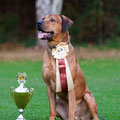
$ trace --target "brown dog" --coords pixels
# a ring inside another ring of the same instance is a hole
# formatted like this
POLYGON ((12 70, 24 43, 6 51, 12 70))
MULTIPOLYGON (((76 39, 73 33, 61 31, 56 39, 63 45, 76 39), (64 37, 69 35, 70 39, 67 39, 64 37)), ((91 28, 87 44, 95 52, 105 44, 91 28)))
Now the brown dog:
POLYGON ((97 110, 97 106, 94 98, 92 94, 86 85, 84 76, 82 71, 79 66, 76 59, 74 49, 69 41, 69 35, 68 30, 70 26, 71 26, 73 22, 68 18, 63 15, 60 16, 56 14, 52 14, 54 15, 48 15, 41 20, 43 21, 38 21, 37 24, 38 30, 41 31, 38 36, 39 38, 43 39, 47 39, 48 43, 48 47, 44 54, 43 61, 43 77, 45 82, 47 86, 47 91, 49 100, 50 116, 50 120, 55 120, 55 118, 56 116, 62 119, 63 120, 88 120, 92 120, 93 117, 95 119, 93 120, 98 120, 97 110), (67 58, 67 62, 68 62, 72 77, 74 86, 74 88, 68 92, 60 92, 56 93, 56 59, 52 56, 52 54, 51 50, 57 46, 60 42, 65 42, 67 43, 69 48, 69 52, 66 58, 67 58), (56 99, 56 94, 59 98, 56 99))

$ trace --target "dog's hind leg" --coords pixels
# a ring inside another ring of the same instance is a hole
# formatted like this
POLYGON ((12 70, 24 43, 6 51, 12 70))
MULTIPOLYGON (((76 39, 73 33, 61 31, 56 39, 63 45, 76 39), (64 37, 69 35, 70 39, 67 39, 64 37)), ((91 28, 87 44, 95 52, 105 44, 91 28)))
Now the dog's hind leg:
POLYGON ((84 98, 86 102, 87 103, 90 110, 94 119, 95 120, 100 120, 98 119, 97 110, 97 105, 95 100, 94 97, 90 91, 86 93, 85 92, 84 98))
POLYGON ((62 120, 68 120, 68 108, 58 97, 56 100, 56 113, 57 115, 56 116, 62 120))

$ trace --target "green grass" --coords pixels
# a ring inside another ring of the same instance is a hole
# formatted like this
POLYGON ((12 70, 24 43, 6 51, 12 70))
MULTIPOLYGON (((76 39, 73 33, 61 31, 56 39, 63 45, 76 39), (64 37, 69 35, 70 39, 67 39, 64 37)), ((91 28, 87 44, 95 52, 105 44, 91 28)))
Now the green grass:
MULTIPOLYGON (((28 76, 28 79, 25 85, 28 89, 29 88, 33 87, 35 91, 34 92, 33 98, 31 100, 29 104, 26 108, 24 112, 24 115, 27 120, 48 120, 49 118, 49 107, 45 84, 42 77, 42 61, 29 61, 9 62, 5 62, 1 61, 0 64, 0 120, 14 120, 17 118, 18 114, 18 110, 14 103, 12 98, 10 95, 10 87, 14 85, 14 88, 18 87, 18 84, 16 80, 16 74, 19 72, 26 72, 28 76)), ((107 120, 120 120, 120 60, 106 59, 104 60, 79 60, 79 62, 84 73, 88 87, 92 92, 95 97, 96 100, 98 105, 98 113, 107 120)))

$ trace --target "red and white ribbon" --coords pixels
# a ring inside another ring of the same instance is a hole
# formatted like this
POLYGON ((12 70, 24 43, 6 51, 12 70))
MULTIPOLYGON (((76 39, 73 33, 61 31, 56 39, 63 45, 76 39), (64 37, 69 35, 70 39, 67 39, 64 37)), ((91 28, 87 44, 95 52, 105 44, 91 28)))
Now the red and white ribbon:
POLYGON ((65 92, 69 91, 74 88, 72 76, 70 70, 66 57, 69 51, 68 46, 65 42, 61 42, 61 43, 57 45, 57 47, 52 50, 52 54, 55 59, 56 57, 56 92, 65 92))

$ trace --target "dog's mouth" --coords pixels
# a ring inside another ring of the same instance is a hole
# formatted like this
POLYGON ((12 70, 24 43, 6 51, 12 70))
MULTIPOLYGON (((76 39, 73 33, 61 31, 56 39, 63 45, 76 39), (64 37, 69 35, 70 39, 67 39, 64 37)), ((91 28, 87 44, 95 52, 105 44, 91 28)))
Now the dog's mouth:
POLYGON ((54 33, 55 32, 49 32, 43 31, 39 31, 38 36, 39 39, 49 39, 53 37, 54 33))

